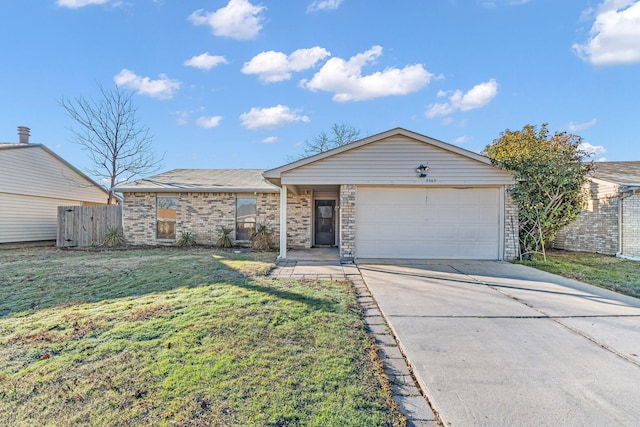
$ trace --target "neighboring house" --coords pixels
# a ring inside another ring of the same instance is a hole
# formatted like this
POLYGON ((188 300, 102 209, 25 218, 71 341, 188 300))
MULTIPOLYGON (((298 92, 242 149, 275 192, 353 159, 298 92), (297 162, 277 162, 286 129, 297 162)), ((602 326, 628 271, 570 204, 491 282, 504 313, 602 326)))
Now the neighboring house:
POLYGON ((493 166, 488 158, 455 146, 401 128, 397 128, 270 170, 175 170, 116 188, 124 197, 123 218, 126 238, 132 244, 158 244, 174 242, 182 231, 192 231, 200 243, 213 244, 218 239, 220 226, 233 227, 236 242, 248 242, 257 222, 269 224, 274 232, 274 241, 280 248, 280 258, 286 258, 286 248, 309 248, 317 246, 337 246, 342 259, 364 258, 473 259, 511 260, 517 256, 518 244, 517 208, 506 191, 514 182, 509 172, 493 166))
POLYGON ((29 143, 29 128, 19 127, 19 143, 0 143, 0 243, 56 240, 57 231, 57 207, 67 205, 87 205, 106 204, 108 194, 102 187, 43 145, 29 143))
POLYGON ((640 160, 631 162, 598 162, 594 172, 588 183, 589 196, 577 220, 562 230, 557 236, 554 242, 554 248, 575 251, 598 253, 634 258, 640 258, 640 160))

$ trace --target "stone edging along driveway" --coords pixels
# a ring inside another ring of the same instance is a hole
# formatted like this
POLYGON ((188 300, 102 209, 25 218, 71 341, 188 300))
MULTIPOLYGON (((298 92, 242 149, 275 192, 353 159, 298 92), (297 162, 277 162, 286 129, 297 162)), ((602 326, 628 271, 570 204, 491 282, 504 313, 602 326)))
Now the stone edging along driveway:
POLYGON ((311 279, 320 280, 345 280, 350 282, 356 293, 358 302, 363 312, 363 318, 368 331, 375 339, 379 349, 379 355, 393 391, 393 397, 407 421, 408 427, 436 427, 442 425, 425 397, 422 393, 416 380, 409 368, 408 363, 391 331, 363 279, 356 264, 341 264, 337 262, 324 262, 285 260, 278 263, 275 269, 269 272, 268 277, 277 278, 311 279))

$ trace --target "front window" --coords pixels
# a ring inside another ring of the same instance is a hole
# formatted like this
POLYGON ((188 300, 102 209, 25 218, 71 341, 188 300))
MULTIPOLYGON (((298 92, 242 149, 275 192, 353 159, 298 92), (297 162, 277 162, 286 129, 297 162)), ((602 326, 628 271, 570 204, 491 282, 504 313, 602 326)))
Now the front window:
POLYGON ((176 236, 177 199, 174 197, 157 197, 157 239, 175 240, 176 236))
POLYGON ((255 231, 257 210, 256 205, 256 197, 238 197, 236 201, 236 241, 249 241, 255 231))

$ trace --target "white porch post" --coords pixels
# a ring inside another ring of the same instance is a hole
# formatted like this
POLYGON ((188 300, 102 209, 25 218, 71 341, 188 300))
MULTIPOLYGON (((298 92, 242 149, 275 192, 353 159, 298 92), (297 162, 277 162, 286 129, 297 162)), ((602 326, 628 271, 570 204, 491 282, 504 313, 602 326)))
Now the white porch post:
POLYGON ((286 259, 287 245, 287 194, 288 192, 287 185, 282 185, 280 192, 280 242, 279 246, 280 248, 280 253, 278 258, 282 259, 286 259))

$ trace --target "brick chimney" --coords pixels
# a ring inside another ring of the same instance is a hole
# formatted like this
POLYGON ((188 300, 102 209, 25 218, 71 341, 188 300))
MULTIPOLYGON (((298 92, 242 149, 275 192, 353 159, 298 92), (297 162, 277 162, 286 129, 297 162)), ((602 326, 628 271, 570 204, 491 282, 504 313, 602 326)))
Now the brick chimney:
POLYGON ((29 144, 30 130, 30 128, 23 126, 18 126, 19 143, 22 144, 29 144))

